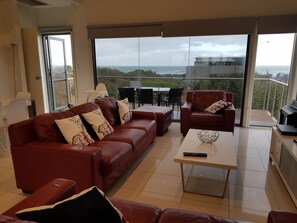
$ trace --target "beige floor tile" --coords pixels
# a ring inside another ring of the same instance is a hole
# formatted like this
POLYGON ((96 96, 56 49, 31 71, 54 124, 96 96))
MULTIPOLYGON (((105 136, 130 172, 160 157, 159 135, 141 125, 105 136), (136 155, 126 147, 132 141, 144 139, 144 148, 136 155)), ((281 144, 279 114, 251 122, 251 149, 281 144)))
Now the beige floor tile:
POLYGON ((237 154, 239 157, 250 158, 258 159, 260 158, 258 150, 256 148, 252 148, 240 146, 239 145, 237 154))
POLYGON ((271 210, 278 209, 278 206, 272 190, 263 189, 259 188, 248 187, 232 185, 229 185, 229 192, 230 206, 246 209, 250 209, 255 210, 267 212, 271 210))
POLYGON ((239 133, 235 134, 237 138, 236 139, 237 144, 240 148, 240 146, 244 147, 253 148, 257 148, 256 143, 254 140, 253 136, 248 132, 250 131, 245 132, 247 131, 240 131, 239 133))
POLYGON ((24 199, 26 197, 24 196, 19 194, 9 193, 5 193, 0 195, 0 213, 4 212, 5 211, 15 204, 24 199))
POLYGON ((229 183, 232 184, 244 186, 254 187, 259 188, 268 189, 272 189, 268 179, 267 180, 267 176, 266 172, 258 171, 254 171, 238 169, 239 170, 233 171, 231 171, 230 176, 229 183))
POLYGON ((149 157, 145 157, 139 164, 136 168, 136 170, 152 172, 154 172, 158 165, 159 165, 160 162, 161 161, 154 158, 149 157))
POLYGON ((144 192, 156 193, 159 194, 167 195, 177 197, 181 197, 183 193, 182 188, 181 178, 176 176, 172 176, 163 174, 159 174, 155 173, 151 177, 146 184, 143 189, 144 192))
POLYGON ((237 163, 239 169, 248 170, 257 171, 261 171, 265 172, 265 170, 263 166, 262 162, 260 158, 248 158, 238 157, 237 159, 238 163, 238 165, 237 163))
POLYGON ((265 172, 277 172, 277 170, 274 163, 270 160, 268 159, 270 158, 264 159, 261 158, 262 163, 265 170, 265 172))
POLYGON ((175 147, 177 148, 171 148, 173 149, 169 150, 168 151, 164 157, 164 160, 168 160, 173 161, 178 150, 179 146, 175 147))
POLYGON ((167 155, 167 154, 171 152, 171 149, 167 146, 160 146, 156 147, 156 145, 154 148, 147 153, 146 157, 149 158, 160 160, 163 160, 167 155))
POLYGON ((13 179, 14 177, 14 171, 13 169, 5 168, 0 168, 0 183, 4 181, 7 181, 9 179, 13 179))
POLYGON ((200 213, 208 214, 218 216, 225 217, 229 218, 229 207, 226 205, 214 203, 207 202, 203 201, 187 199, 186 198, 182 198, 181 202, 180 209, 183 209, 192 211, 200 213))
POLYGON ((230 218, 235 220, 242 221, 246 221, 256 223, 266 223, 267 221, 268 212, 262 211, 258 211, 250 209, 245 209, 234 207, 230 207, 230 218))
POLYGON ((262 149, 258 148, 258 150, 260 157, 262 160, 265 159, 269 159, 270 152, 270 148, 260 148, 262 149))
POLYGON ((171 160, 161 160, 159 164, 155 171, 155 173, 171 175, 176 176, 181 176, 181 171, 180 164, 175 162, 171 160))
POLYGON ((19 190, 16 190, 16 185, 15 178, 10 176, 11 177, 4 180, 1 180, 0 183, 0 189, 4 191, 11 192, 16 192, 19 190))
POLYGON ((124 188, 128 189, 132 189, 138 191, 142 190, 144 185, 145 185, 152 175, 152 173, 147 171, 145 171, 135 170, 132 174, 125 179, 121 187, 124 188))
POLYGON ((114 197, 128 200, 133 201, 135 200, 140 192, 139 190, 124 188, 122 187, 120 188, 112 194, 108 194, 109 197, 114 197))
POLYGON ((212 203, 215 203, 221 205, 225 205, 229 206, 229 190, 227 185, 227 188, 225 196, 223 198, 219 197, 204 195, 199 194, 195 193, 189 193, 187 192, 183 193, 183 194, 182 198, 187 199, 201 201, 212 203))
POLYGON ((270 171, 272 172, 267 172, 267 176, 271 186, 274 191, 280 191, 287 192, 285 185, 282 180, 279 174, 277 173, 279 172, 274 172, 270 171))
POLYGON ((0 167, 0 168, 4 168, 11 169, 13 168, 12 160, 11 156, 5 156, 1 158, 0 167))
POLYGON ((181 198, 180 197, 176 197, 160 194, 153 193, 147 192, 141 192, 137 197, 135 201, 143 203, 150 204, 160 207, 161 209, 170 208, 179 208, 181 200, 181 198))
POLYGON ((289 194, 285 191, 274 191, 274 193, 278 206, 280 210, 285 210, 291 212, 296 212, 297 214, 297 209, 292 200, 289 194))

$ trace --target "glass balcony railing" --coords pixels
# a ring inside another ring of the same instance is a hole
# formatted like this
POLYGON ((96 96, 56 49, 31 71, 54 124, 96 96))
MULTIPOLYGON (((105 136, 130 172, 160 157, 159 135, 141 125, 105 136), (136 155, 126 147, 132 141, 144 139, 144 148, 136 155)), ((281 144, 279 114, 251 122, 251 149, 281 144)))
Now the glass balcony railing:
MULTIPOLYGON (((233 104, 236 109, 236 122, 239 123, 243 98, 243 87, 244 79, 240 77, 238 78, 190 78, 182 76, 178 77, 160 77, 156 78, 152 77, 128 77, 124 75, 115 76, 102 76, 98 77, 99 82, 105 83, 107 87, 110 96, 118 98, 118 87, 167 87, 183 87, 184 89, 182 99, 182 103, 185 103, 186 92, 190 90, 205 89, 222 90, 234 93, 234 100, 233 104)), ((254 89, 252 106, 252 110, 255 112, 259 111, 266 115, 275 123, 278 121, 279 117, 280 108, 286 104, 287 96, 288 84, 269 78, 254 78, 254 89)), ((179 120, 179 113, 177 113, 175 119, 179 120)), ((177 107, 175 109, 180 110, 177 107)))
POLYGON ((271 117, 274 121, 276 124, 279 120, 280 114, 280 110, 287 102, 288 84, 283 82, 278 81, 270 78, 255 78, 254 81, 254 89, 253 98, 252 109, 257 110, 262 110, 267 112, 271 117))

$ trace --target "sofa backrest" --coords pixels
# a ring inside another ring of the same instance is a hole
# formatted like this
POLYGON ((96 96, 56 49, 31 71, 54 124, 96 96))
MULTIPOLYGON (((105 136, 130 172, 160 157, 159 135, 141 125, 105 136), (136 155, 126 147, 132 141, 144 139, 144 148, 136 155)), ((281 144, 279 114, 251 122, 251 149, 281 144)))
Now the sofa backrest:
POLYGON ((226 95, 224 91, 214 90, 196 90, 193 94, 192 100, 193 106, 193 110, 196 111, 203 111, 209 106, 215 102, 219 101, 220 100, 226 101, 226 95))
POLYGON ((37 116, 33 119, 33 127, 35 131, 37 139, 40 141, 47 141, 54 142, 67 143, 67 142, 60 131, 56 123, 55 124, 55 120, 67 118, 75 116, 75 114, 68 110, 66 111, 60 111, 42 114, 37 116))
POLYGON ((120 120, 117 103, 117 99, 116 99, 112 97, 107 97, 109 98, 101 98, 95 101, 95 102, 101 109, 104 116, 110 124, 112 126, 118 125, 120 124, 120 120))
POLYGON ((31 119, 16 123, 10 126, 9 131, 9 135, 11 140, 11 144, 15 146, 21 146, 33 140, 54 142, 57 143, 67 143, 63 135, 56 124, 55 120, 67 118, 72 117, 76 115, 80 116, 87 130, 92 138, 99 138, 96 134, 91 125, 86 122, 82 115, 84 113, 90 112, 100 107, 104 116, 113 127, 120 124, 119 111, 118 113, 117 99, 110 97, 108 98, 99 99, 95 102, 90 102, 79 105, 73 107, 69 110, 65 111, 60 111, 42 114, 35 117, 31 119))

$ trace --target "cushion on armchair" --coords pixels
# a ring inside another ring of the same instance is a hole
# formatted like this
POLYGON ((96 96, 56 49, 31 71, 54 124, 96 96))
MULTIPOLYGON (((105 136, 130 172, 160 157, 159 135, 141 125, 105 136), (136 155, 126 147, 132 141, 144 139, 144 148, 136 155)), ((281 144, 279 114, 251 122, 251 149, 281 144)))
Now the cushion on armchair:
POLYGON ((212 104, 204 110, 211 113, 215 113, 221 111, 233 103, 229 102, 227 102, 220 100, 212 104))

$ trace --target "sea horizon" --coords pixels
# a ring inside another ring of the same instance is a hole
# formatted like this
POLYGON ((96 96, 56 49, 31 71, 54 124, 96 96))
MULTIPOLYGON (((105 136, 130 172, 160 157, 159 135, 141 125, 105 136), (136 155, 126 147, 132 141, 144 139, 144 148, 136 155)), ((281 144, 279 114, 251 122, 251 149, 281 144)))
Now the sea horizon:
MULTIPOLYGON (((185 74, 187 66, 140 66, 142 67, 136 66, 104 66, 98 68, 107 68, 114 69, 118 70, 122 72, 129 72, 134 71, 140 69, 140 70, 156 72, 154 73, 162 75, 169 74, 185 74)), ((283 73, 288 74, 289 72, 290 66, 282 66, 260 65, 262 66, 257 66, 255 67, 255 71, 259 74, 270 74, 275 75, 279 73, 283 73)))

